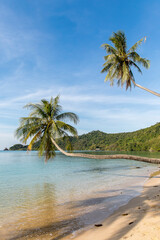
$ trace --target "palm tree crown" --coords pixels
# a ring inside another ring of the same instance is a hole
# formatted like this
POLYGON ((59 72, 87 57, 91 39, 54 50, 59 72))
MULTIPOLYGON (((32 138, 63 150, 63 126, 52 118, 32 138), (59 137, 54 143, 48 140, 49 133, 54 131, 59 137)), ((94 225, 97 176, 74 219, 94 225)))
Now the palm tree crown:
POLYGON ((141 64, 143 67, 147 68, 151 67, 148 59, 140 57, 140 56, 136 51, 138 46, 143 42, 144 38, 143 38, 137 42, 128 50, 127 49, 127 44, 125 34, 121 31, 116 32, 118 33, 113 33, 109 40, 113 43, 114 47, 108 44, 102 44, 102 48, 103 46, 108 54, 108 55, 103 58, 107 61, 103 64, 103 68, 101 72, 107 72, 107 77, 106 75, 105 81, 109 80, 111 85, 115 84, 114 83, 114 80, 117 79, 117 84, 123 86, 125 83, 126 87, 126 90, 131 87, 131 83, 133 83, 134 79, 133 73, 132 71, 132 67, 135 67, 141 74, 142 72, 140 68, 137 64, 141 64))
POLYGON ((28 150, 32 150, 32 146, 36 141, 40 140, 40 145, 38 150, 40 157, 44 152, 46 162, 50 158, 55 156, 55 143, 55 139, 61 138, 67 141, 68 147, 72 148, 71 147, 69 139, 70 134, 76 136, 77 136, 77 131, 74 127, 63 121, 64 120, 69 120, 77 124, 78 120, 78 116, 71 112, 67 112, 63 113, 61 105, 59 105, 59 95, 55 99, 51 97, 50 101, 42 99, 40 103, 35 104, 31 103, 24 106, 32 111, 28 117, 24 117, 20 119, 20 125, 16 131, 16 135, 21 141, 25 143, 29 139, 31 139, 30 144, 29 142, 28 150))
POLYGON ((107 72, 106 76, 105 81, 110 81, 111 87, 114 83, 114 80, 117 79, 117 84, 123 86, 125 83, 126 87, 126 90, 131 87, 132 83, 136 86, 140 87, 144 89, 144 88, 139 85, 136 85, 134 77, 132 70, 132 67, 135 67, 141 74, 142 72, 138 65, 142 65, 144 67, 148 69, 150 67, 150 63, 148 59, 140 57, 140 56, 136 51, 138 47, 142 43, 145 38, 143 38, 137 42, 128 50, 127 49, 127 45, 126 38, 125 34, 121 31, 116 32, 118 33, 113 33, 109 40, 113 43, 114 47, 108 44, 103 44, 102 47, 104 47, 108 55, 103 58, 107 61, 103 64, 103 68, 101 72, 107 72))

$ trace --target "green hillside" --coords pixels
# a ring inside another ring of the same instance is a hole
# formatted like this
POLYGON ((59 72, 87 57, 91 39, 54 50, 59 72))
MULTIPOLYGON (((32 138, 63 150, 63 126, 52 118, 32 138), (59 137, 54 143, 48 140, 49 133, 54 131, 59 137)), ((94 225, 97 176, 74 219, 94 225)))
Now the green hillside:
MULTIPOLYGON (((121 133, 109 134, 99 131, 93 131, 86 134, 81 135, 77 138, 73 137, 71 137, 71 141, 73 146, 73 149, 78 150, 94 150, 98 148, 102 150, 119 151, 160 151, 160 123, 158 123, 150 127, 133 132, 121 133)), ((9 149, 12 150, 26 150, 28 146, 24 146, 20 144, 16 144, 9 149)), ((35 150, 39 146, 38 142, 34 145, 33 149, 35 150)), ((64 148, 64 144, 59 139, 59 145, 64 148)))

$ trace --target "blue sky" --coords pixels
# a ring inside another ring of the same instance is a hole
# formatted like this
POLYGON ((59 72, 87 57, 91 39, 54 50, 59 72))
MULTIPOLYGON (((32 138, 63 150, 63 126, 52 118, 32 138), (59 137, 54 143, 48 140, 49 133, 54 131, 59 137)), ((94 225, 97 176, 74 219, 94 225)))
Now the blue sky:
POLYGON ((160 0, 136 0, 132 1, 124 0, 47 0, 11 0, 0 0, 0 103, 0 150, 18 142, 14 137, 14 132, 19 122, 19 118, 28 114, 27 110, 22 107, 29 102, 37 102, 43 98, 54 97, 59 94, 64 111, 73 111, 79 115, 80 121, 77 127, 79 134, 98 129, 107 133, 116 132, 133 131, 150 126, 160 121, 160 99, 142 90, 135 88, 126 92, 125 90, 115 86, 110 88, 109 83, 104 83, 105 74, 100 73, 104 62, 103 58, 105 51, 100 47, 102 43, 107 43, 113 31, 122 30, 126 33, 129 47, 146 35, 147 40, 141 47, 139 51, 142 56, 151 60, 151 66, 149 70, 143 70, 143 76, 135 72, 136 82, 160 93, 160 57, 160 49, 159 45, 160 33, 159 23, 160 21, 160 0))

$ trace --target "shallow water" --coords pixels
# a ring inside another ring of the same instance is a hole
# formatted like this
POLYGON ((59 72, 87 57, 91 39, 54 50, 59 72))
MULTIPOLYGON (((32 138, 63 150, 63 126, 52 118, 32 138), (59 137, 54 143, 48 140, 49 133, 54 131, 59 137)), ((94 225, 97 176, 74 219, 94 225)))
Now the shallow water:
MULTIPOLYGON (((132 198, 140 193, 143 185, 150 173, 157 169, 157 165, 128 160, 101 160, 78 158, 70 158, 58 153, 55 159, 45 164, 43 158, 38 158, 37 152, 6 152, 0 151, 0 240, 29 239, 51 239, 58 240, 72 232, 73 234, 78 230, 100 221, 108 216, 120 206, 125 204, 132 198)), ((160 157, 160 154, 154 154, 153 157, 160 157)), ((148 153, 151 157, 153 155, 148 153)))

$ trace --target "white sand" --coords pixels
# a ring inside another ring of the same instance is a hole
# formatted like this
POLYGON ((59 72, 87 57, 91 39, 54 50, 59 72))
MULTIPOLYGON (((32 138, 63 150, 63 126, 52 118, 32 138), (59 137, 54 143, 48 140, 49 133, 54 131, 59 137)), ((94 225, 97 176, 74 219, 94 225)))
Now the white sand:
MULTIPOLYGON (((103 222, 103 226, 99 227, 94 226, 89 230, 82 233, 73 239, 76 240, 119 240, 123 239, 132 240, 160 240, 160 170, 156 176, 148 180, 144 187, 144 189, 141 195, 133 199, 126 205, 120 208, 112 215, 103 222)), ((69 239, 68 237, 64 239, 69 239)))

